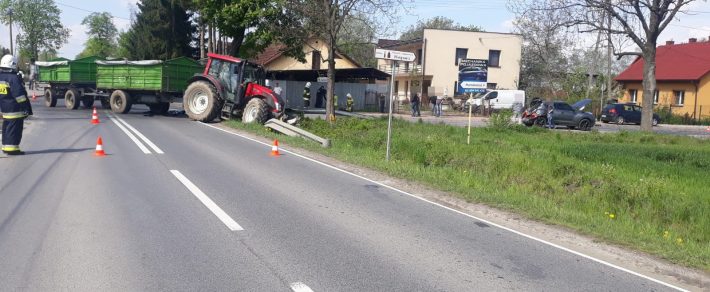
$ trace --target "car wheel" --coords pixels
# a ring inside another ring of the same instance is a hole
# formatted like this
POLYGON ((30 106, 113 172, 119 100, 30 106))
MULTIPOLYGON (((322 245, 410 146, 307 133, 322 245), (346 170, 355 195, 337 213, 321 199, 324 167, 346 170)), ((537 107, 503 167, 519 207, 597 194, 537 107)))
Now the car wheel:
POLYGON ((578 125, 579 130, 586 131, 587 131, 591 130, 592 126, 592 122, 588 119, 582 119, 579 123, 579 127, 578 125))
POLYGON ((617 124, 622 125, 625 123, 625 120, 623 116, 619 116, 618 118, 617 116, 616 122, 617 124))
POLYGON ((654 117, 652 120, 652 126, 657 126, 659 122, 657 118, 654 117))

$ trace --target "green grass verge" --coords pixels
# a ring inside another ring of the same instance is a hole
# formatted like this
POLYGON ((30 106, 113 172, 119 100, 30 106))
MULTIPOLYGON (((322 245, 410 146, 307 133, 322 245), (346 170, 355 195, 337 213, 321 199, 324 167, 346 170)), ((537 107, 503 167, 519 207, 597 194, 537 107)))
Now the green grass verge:
POLYGON ((333 127, 323 120, 304 120, 302 128, 332 140, 332 148, 324 149, 315 143, 270 132, 260 125, 246 125, 235 121, 225 122, 229 126, 272 138, 276 137, 292 145, 333 157, 339 160, 371 168, 395 177, 416 181, 440 190, 451 192, 470 202, 484 203, 523 214, 531 218, 572 228, 608 241, 654 254, 679 264, 710 271, 710 142, 692 138, 644 133, 621 132, 617 134, 583 133, 516 127, 508 129, 478 128, 472 130, 472 143, 466 146, 466 129, 442 124, 412 123, 396 119, 393 124, 392 162, 384 162, 387 124, 386 119, 366 120, 340 118, 333 127))

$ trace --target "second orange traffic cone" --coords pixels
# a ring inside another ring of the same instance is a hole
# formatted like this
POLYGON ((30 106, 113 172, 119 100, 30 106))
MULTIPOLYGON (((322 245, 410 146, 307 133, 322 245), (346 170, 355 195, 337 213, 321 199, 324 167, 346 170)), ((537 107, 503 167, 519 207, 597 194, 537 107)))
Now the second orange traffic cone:
POLYGON ((98 115, 95 107, 94 106, 93 110, 91 123, 94 124, 99 124, 100 122, 98 118, 98 115))
POLYGON ((106 154, 103 148, 103 144, 101 136, 99 136, 97 140, 97 142, 95 152, 95 156, 99 156, 100 157, 106 156, 106 154))
POLYGON ((278 144, 279 146, 278 140, 274 140, 274 142, 272 146, 272 149, 270 155, 273 156, 280 156, 279 150, 278 148, 278 144))

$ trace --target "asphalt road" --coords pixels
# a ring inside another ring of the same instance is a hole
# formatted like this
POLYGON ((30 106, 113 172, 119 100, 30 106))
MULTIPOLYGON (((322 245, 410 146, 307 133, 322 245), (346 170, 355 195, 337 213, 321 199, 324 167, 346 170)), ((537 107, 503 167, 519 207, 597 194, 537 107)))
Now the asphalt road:
POLYGON ((485 291, 513 290, 536 291, 668 291, 672 288, 500 228, 290 153, 271 158, 268 146, 183 118, 143 115, 143 108, 117 118, 100 110, 101 125, 89 124, 89 110, 68 111, 59 101, 58 108, 48 109, 36 102, 35 117, 28 121, 22 147, 29 155, 0 159, 0 290, 55 291, 485 291), (95 143, 100 134, 108 157, 93 157, 95 143))

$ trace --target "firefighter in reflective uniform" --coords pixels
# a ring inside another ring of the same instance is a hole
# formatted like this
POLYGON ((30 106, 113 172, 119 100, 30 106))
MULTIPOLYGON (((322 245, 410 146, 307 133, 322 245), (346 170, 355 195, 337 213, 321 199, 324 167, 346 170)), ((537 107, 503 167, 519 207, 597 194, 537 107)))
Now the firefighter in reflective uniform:
POLYGON ((303 106, 304 108, 308 108, 310 105, 311 92, 310 89, 311 83, 309 82, 307 82, 304 89, 303 96, 303 106))
POLYGON ((354 100, 351 94, 349 92, 346 96, 346 111, 351 112, 353 111, 354 101, 354 100))
POLYGON ((5 154, 12 155, 21 155, 25 154, 20 149, 19 145, 21 141, 23 128, 23 122, 26 117, 32 114, 32 109, 23 83, 20 76, 16 73, 17 65, 15 58, 11 55, 5 55, 0 60, 0 109, 3 118, 2 129, 2 150, 5 154))

